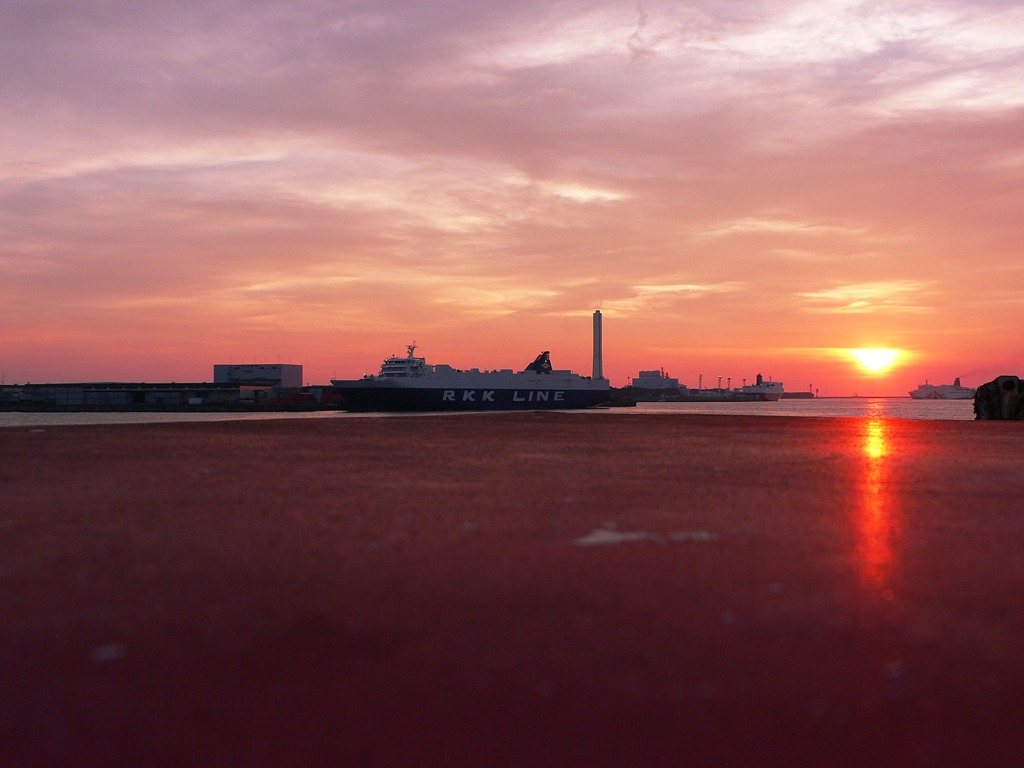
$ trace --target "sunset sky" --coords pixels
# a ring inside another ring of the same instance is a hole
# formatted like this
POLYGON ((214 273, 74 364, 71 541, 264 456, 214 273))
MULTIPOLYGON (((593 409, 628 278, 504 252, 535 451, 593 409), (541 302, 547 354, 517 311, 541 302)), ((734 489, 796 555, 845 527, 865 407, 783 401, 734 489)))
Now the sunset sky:
POLYGON ((604 373, 619 387, 641 369, 662 368, 691 386, 731 376, 733 387, 761 372, 797 391, 812 386, 823 395, 903 394, 925 380, 974 386, 1005 372, 1024 376, 1024 7, 1016 0, 861 2, 850 0, 559 2, 252 0, 4 0, 0 8, 0 364, 5 383, 77 381, 209 381, 214 363, 299 362, 311 384, 369 373, 415 339, 427 360, 463 367, 522 367, 547 349, 555 366, 590 373, 591 312, 604 312, 604 373), (869 374, 848 350, 878 347, 899 350, 892 367, 869 374))

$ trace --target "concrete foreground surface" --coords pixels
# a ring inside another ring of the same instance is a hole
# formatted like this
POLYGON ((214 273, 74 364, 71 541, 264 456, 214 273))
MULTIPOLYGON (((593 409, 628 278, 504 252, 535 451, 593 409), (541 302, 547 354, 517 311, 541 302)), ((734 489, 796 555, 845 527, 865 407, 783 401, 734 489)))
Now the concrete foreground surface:
POLYGON ((1020 423, 592 413, 531 413, 0 429, 0 766, 1012 766, 1024 764, 1024 435, 1020 423))

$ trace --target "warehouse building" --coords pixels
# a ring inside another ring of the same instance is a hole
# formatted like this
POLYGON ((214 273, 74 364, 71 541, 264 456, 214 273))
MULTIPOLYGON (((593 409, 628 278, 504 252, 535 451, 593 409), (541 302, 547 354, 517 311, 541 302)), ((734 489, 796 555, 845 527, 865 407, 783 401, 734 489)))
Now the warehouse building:
POLYGON ((328 387, 302 387, 302 365, 266 364, 247 365, 214 365, 214 382, 186 383, 96 382, 10 385, 0 386, 0 410, 148 410, 231 409, 255 406, 311 407, 336 405, 336 398, 328 387))
POLYGON ((214 365, 214 383, 224 385, 270 386, 276 389, 297 389, 302 387, 302 366, 289 364, 272 364, 226 365, 214 365))
POLYGON ((0 405, 25 409, 109 410, 179 408, 185 406, 223 406, 236 403, 247 396, 253 398, 254 394, 243 392, 239 386, 220 386, 208 383, 154 383, 88 382, 89 383, 29 384, 5 388, 0 405))

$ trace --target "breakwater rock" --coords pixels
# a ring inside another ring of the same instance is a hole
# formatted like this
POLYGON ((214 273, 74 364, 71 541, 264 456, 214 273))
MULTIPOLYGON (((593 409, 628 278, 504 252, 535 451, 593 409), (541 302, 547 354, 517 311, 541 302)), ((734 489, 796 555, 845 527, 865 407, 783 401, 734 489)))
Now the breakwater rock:
POLYGON ((983 420, 1024 420, 1024 384, 1019 377, 1010 375, 1003 375, 977 388, 974 399, 974 410, 976 419, 983 420))

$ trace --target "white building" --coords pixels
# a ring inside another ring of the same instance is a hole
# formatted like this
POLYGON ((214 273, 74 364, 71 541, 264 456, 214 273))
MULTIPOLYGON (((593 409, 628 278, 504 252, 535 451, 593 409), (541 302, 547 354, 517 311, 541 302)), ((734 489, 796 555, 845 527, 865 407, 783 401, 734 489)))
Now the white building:
POLYGON ((632 387, 642 389, 678 389, 680 386, 678 378, 669 377, 663 370, 654 370, 652 371, 640 371, 638 376, 632 380, 632 387))
POLYGON ((264 386, 270 386, 280 389, 302 388, 302 366, 287 364, 253 364, 251 365, 214 365, 214 383, 221 384, 264 386))

